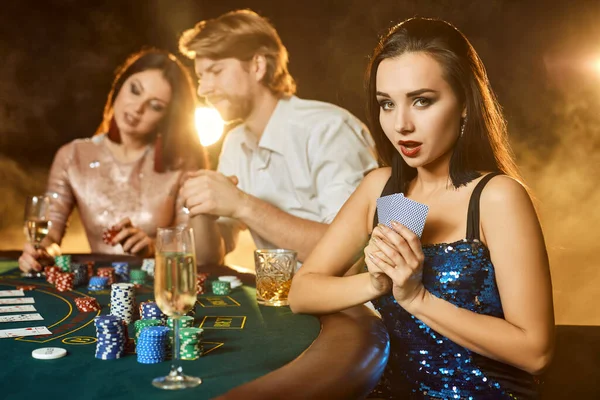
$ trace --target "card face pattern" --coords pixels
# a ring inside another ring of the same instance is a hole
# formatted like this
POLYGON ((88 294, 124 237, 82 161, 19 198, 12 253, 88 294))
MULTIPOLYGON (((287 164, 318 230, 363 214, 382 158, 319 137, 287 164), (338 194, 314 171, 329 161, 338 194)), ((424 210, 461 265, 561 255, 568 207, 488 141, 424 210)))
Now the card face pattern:
POLYGON ((420 238, 422 235, 428 212, 428 206, 405 197, 400 193, 390 195, 381 197, 377 199, 377 210, 379 222, 391 228, 391 221, 396 221, 405 226, 416 234, 420 238))
POLYGON ((0 330, 0 338, 12 338, 26 336, 49 335, 51 334, 47 327, 43 326, 39 326, 35 327, 22 328, 10 329, 6 329, 0 330))
POLYGON ((38 313, 32 313, 30 314, 22 314, 4 315, 0 316, 0 323, 9 322, 20 322, 24 321, 43 320, 43 317, 38 313))

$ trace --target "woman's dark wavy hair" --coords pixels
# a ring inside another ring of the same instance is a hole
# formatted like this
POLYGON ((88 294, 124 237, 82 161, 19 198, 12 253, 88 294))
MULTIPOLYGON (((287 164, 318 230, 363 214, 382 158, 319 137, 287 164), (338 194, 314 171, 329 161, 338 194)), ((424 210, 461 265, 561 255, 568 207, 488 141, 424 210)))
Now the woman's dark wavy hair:
POLYGON ((165 115, 159 124, 158 129, 149 136, 149 142, 154 141, 159 132, 162 137, 162 163, 168 171, 181 168, 189 169, 208 168, 208 163, 206 153, 199 141, 194 122, 194 116, 196 105, 195 91, 190 74, 180 61, 173 55, 165 51, 152 48, 147 48, 133 54, 118 68, 104 108, 103 120, 95 134, 100 134, 108 132, 113 114, 113 104, 124 83, 131 75, 148 70, 159 70, 170 86, 172 91, 171 99, 165 115))
POLYGON ((506 124, 499 105, 492 90, 483 64, 473 47, 462 33, 450 23, 441 20, 425 18, 411 18, 391 28, 381 39, 375 49, 366 72, 367 108, 368 119, 381 165, 392 166, 394 187, 397 192, 405 192, 408 184, 416 175, 416 169, 407 165, 384 133, 379 122, 380 108, 376 98, 376 76, 379 64, 385 59, 398 57, 405 53, 420 52, 429 55, 441 65, 445 79, 450 85, 458 99, 466 106, 467 118, 463 135, 456 141, 450 163, 450 178, 455 188, 465 185, 484 171, 498 171, 520 180, 519 174, 507 139, 506 124))

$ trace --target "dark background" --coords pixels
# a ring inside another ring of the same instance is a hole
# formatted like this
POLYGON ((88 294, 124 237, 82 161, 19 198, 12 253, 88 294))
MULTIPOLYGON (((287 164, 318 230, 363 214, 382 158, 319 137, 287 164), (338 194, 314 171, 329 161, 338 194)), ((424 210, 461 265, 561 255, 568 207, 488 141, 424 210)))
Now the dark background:
MULTIPOLYGON (((44 189, 48 168, 58 147, 73 139, 92 136, 101 120, 102 110, 116 67, 132 52, 149 45, 177 52, 178 35, 198 21, 238 8, 250 8, 271 19, 290 53, 290 69, 297 81, 300 97, 332 102, 346 108, 364 120, 363 74, 368 58, 380 35, 395 22, 416 15, 443 18, 453 23, 469 37, 488 69, 489 77, 504 109, 514 149, 526 181, 535 193, 551 257, 557 318, 560 323, 600 324, 600 313, 595 312, 592 299, 600 295, 598 244, 600 161, 600 1, 414 0, 261 1, 124 0, 118 1, 32 0, 3 2, 0 12, 0 194, 0 248, 19 248, 23 239, 20 230, 24 195, 44 189)), ((219 144, 208 148, 214 161, 219 152, 219 144)), ((181 58, 192 70, 192 61, 181 58)))

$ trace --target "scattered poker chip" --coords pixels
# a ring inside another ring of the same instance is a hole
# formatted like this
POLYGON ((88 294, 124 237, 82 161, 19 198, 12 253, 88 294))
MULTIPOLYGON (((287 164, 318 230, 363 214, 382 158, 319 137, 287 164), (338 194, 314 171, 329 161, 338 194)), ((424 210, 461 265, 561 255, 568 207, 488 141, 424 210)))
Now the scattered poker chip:
POLYGON ((216 281, 212 281, 212 292, 216 295, 227 295, 231 293, 231 286, 230 282, 229 282, 217 280, 216 281))
POLYGON ((75 302, 79 311, 84 312, 89 312, 102 310, 96 298, 92 297, 77 297, 79 298, 75 298, 75 302))
POLYGON ((239 287, 243 285, 241 280, 238 277, 234 276, 221 276, 217 279, 220 281, 229 282, 232 290, 233 289, 239 287))
POLYGON ((37 289, 35 285, 20 285, 22 286, 17 286, 16 289, 19 290, 29 291, 37 289))
POLYGON ((32 357, 38 359, 44 360, 55 359, 61 358, 67 355, 67 351, 63 348, 53 347, 49 347, 45 348, 40 348, 32 351, 32 357))

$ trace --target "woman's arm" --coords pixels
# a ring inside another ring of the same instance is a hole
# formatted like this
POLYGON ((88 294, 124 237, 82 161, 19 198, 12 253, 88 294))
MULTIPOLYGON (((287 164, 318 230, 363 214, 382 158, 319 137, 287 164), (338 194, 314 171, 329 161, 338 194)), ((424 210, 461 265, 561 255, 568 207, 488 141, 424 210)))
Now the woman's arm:
POLYGON ((390 175, 390 168, 382 168, 369 173, 341 209, 322 238, 294 278, 289 296, 290 307, 294 313, 332 313, 371 300, 381 294, 375 289, 370 280, 370 274, 366 273, 344 276, 360 256, 368 240, 375 208, 375 202, 390 175))
MULTIPOLYGON (((481 225, 484 240, 489 248, 505 317, 504 319, 479 314, 456 306, 431 294, 422 287, 415 289, 409 295, 405 290, 410 284, 403 284, 401 289, 396 287, 396 282, 402 280, 403 266, 388 267, 388 274, 394 281, 394 294, 399 304, 430 327, 458 344, 487 357, 509 364, 533 374, 541 373, 549 363, 553 352, 554 330, 552 292, 548 259, 541 229, 534 208, 526 191, 519 183, 505 176, 492 178, 483 192, 481 199, 481 225)), ((418 238, 405 228, 399 228, 399 232, 416 254, 418 238)), ((404 259, 411 259, 411 255, 404 250, 404 259)))

